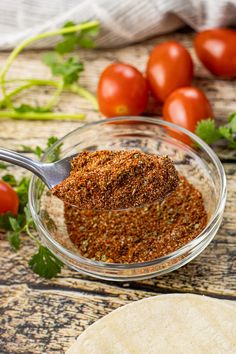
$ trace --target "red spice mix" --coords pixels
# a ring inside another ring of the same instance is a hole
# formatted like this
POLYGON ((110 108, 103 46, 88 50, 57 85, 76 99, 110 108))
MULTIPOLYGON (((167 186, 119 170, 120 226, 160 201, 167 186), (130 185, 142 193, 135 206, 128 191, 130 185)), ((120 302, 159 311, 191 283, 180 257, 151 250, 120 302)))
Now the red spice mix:
POLYGON ((207 215, 201 193, 182 176, 178 176, 173 164, 169 158, 146 154, 135 150, 131 151, 100 151, 92 153, 86 152, 82 153, 72 161, 72 171, 70 177, 54 189, 53 193, 60 197, 64 202, 64 215, 68 233, 71 240, 77 247, 81 255, 94 260, 106 262, 123 263, 129 263, 149 261, 174 251, 195 238, 207 224, 207 215), (111 210, 119 207, 123 208, 131 205, 133 208, 121 210, 111 210), (172 190, 162 203, 159 201, 172 190), (93 209, 97 204, 101 209, 93 209), (148 206, 143 204, 149 201, 148 206), (136 204, 141 206, 135 208, 136 204))
POLYGON ((168 156, 159 156, 151 154, 146 154, 138 150, 124 151, 106 151, 83 152, 74 158, 71 163, 72 167, 69 177, 60 183, 52 190, 53 194, 65 202, 86 210, 97 209, 121 209, 139 206, 162 200, 167 195, 175 189, 178 183, 178 175, 173 163, 168 156))
POLYGON ((106 262, 125 263, 129 263, 149 261, 174 251, 191 241, 203 230, 207 223, 207 217, 201 193, 193 186, 189 183, 185 177, 181 177, 180 182, 176 190, 167 197, 162 204, 156 203, 148 206, 126 210, 114 211, 105 211, 83 210, 65 204, 65 217, 68 233, 71 240, 78 248, 81 255, 94 260, 106 262))

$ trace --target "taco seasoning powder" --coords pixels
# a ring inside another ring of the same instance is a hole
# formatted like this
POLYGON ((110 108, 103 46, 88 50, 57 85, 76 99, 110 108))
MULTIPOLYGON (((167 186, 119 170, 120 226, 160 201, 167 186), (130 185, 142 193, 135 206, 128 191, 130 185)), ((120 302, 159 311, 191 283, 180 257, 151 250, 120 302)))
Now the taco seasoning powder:
MULTIPOLYGON (((132 263, 149 261, 174 251, 186 244, 197 236, 207 224, 207 215, 201 193, 182 176, 179 176, 179 181, 177 187, 161 202, 153 202, 147 205, 120 210, 99 209, 81 209, 64 200, 64 215, 68 233, 71 240, 77 247, 80 254, 90 259, 104 262, 121 263, 132 263)), ((136 182, 141 180, 145 180, 145 175, 142 174, 140 169, 135 178, 136 182)), ((72 171, 78 168, 74 160, 72 163, 72 171)), ((94 155, 99 159, 99 154, 94 155)), ((141 152, 133 151, 134 154, 141 152)))
POLYGON ((104 210, 132 208, 155 202, 162 200, 177 187, 179 179, 178 174, 173 163, 169 157, 150 154, 146 154, 138 150, 124 151, 113 151, 104 150, 92 152, 85 151, 72 159, 71 164, 72 168, 69 177, 54 187, 52 193, 65 202, 76 206, 81 209, 89 210, 94 209, 104 210))

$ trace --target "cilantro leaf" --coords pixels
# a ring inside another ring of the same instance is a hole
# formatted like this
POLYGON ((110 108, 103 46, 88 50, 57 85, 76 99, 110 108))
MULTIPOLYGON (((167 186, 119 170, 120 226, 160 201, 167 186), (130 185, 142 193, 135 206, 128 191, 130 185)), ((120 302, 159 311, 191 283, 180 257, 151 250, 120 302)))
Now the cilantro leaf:
POLYGON ((64 54, 69 53, 75 50, 77 42, 77 39, 75 35, 71 34, 68 38, 66 38, 62 41, 57 44, 55 50, 60 54, 64 54))
MULTIPOLYGON (((95 45, 94 41, 94 37, 98 34, 99 30, 99 26, 97 25, 89 29, 84 29, 79 32, 75 32, 66 34, 63 34, 63 40, 57 44, 55 50, 62 55, 73 51, 78 47, 87 48, 93 48, 95 45)), ((69 21, 62 27, 70 27, 75 26, 75 22, 69 21)))
POLYGON ((222 125, 217 128, 215 124, 215 121, 211 119, 203 120, 199 122, 196 128, 196 134, 209 144, 211 144, 221 139, 225 139, 229 143, 229 147, 234 148, 236 148, 236 113, 234 113, 230 115, 228 119, 228 123, 224 125, 222 125))
POLYGON ((35 155, 39 157, 40 158, 42 156, 43 152, 42 148, 38 146, 36 146, 36 148, 34 150, 35 155))
POLYGON ((228 119, 228 121, 232 131, 232 133, 236 133, 236 113, 234 113, 230 115, 228 119))
POLYGON ((34 154, 38 157, 40 158, 42 155, 44 151, 43 150, 40 146, 37 146, 34 148, 31 147, 26 145, 21 145, 23 153, 24 152, 30 152, 34 154))
POLYGON ((57 53, 53 51, 49 51, 51 52, 47 52, 43 54, 42 60, 44 64, 51 68, 53 66, 56 64, 61 62, 62 61, 62 57, 57 53))
POLYGON ((7 183, 13 187, 17 186, 17 182, 15 178, 12 174, 7 174, 3 176, 2 175, 2 180, 7 183))
POLYGON ((4 164, 6 163, 0 162, 0 169, 7 169, 8 167, 8 165, 4 164))
MULTIPOLYGON (((54 143, 58 141, 58 138, 54 136, 50 136, 52 137, 49 137, 47 143, 46 148, 45 150, 40 147, 41 146, 37 146, 34 148, 30 147, 32 146, 25 145, 21 145, 22 149, 22 152, 30 152, 34 154, 39 158, 41 157, 43 153, 51 147, 54 143)), ((57 147, 55 150, 55 154, 58 155, 60 148, 61 147, 57 147)))
MULTIPOLYGON (((60 144, 54 149, 49 158, 50 162, 54 162, 59 160, 60 158, 61 150, 61 146, 62 148, 63 143, 60 144)), ((48 149, 53 145, 59 140, 57 137, 52 136, 52 137, 49 138, 47 144, 47 149, 48 149)))
POLYGON ((14 215, 10 212, 8 212, 1 215, 0 216, 0 229, 2 229, 8 231, 14 231, 13 226, 14 224, 15 229, 19 230, 22 229, 25 223, 25 218, 24 214, 19 213, 17 216, 14 215), (16 220, 16 222, 15 221, 12 221, 12 219, 16 220), (16 226, 16 223, 17 223, 18 226, 16 226))
POLYGON ((207 120, 202 120, 199 122, 198 123, 196 129, 196 134, 203 140, 207 143, 210 144, 214 143, 222 137, 221 133, 217 127, 216 128, 215 121, 212 119, 205 119, 207 120))
POLYGON ((235 120, 236 114, 236 112, 233 112, 233 113, 229 115, 228 120, 228 122, 231 122, 234 118, 235 120))
POLYGON ((65 59, 55 52, 46 52, 43 57, 43 61, 46 65, 50 67, 51 71, 54 76, 61 76, 63 80, 65 86, 71 84, 75 82, 79 79, 79 74, 84 70, 84 66, 82 62, 77 58, 75 57, 71 57, 67 59, 65 59))
POLYGON ((21 242, 20 238, 20 234, 22 230, 21 222, 21 218, 10 216, 9 217, 9 222, 12 230, 8 232, 7 238, 11 246, 15 251, 19 250, 21 242))
POLYGON ((225 139, 230 141, 232 136, 231 130, 229 126, 220 126, 219 129, 219 131, 222 137, 226 138, 225 139))
POLYGON ((230 143, 229 146, 230 147, 232 148, 236 148, 236 141, 231 127, 230 124, 227 125, 219 127, 219 130, 222 136, 230 143))
POLYGON ((9 212, 6 213, 5 213, 1 215, 0 216, 0 229, 5 230, 12 230, 12 228, 9 220, 11 216, 12 218, 13 216, 14 215, 9 212))
POLYGON ((18 250, 19 250, 21 243, 20 237, 20 233, 16 231, 12 231, 14 232, 9 232, 7 238, 13 250, 17 251, 18 250))
POLYGON ((40 244, 38 251, 35 255, 33 255, 29 262, 29 266, 33 271, 35 273, 45 278, 50 279, 60 273, 63 266, 63 263, 53 255, 51 251, 45 247, 41 245, 40 244))
POLYGON ((24 212, 26 219, 27 223, 31 223, 33 221, 31 213, 29 207, 28 202, 27 204, 24 208, 24 212))
POLYGON ((59 140, 57 137, 53 136, 52 136, 48 138, 47 144, 47 148, 49 148, 59 140))
POLYGON ((21 227, 16 218, 12 217, 10 217, 9 220, 11 226, 13 231, 20 231, 21 229, 21 227))
POLYGON ((29 187, 30 179, 26 177, 23 177, 20 181, 17 187, 16 186, 16 191, 18 195, 20 201, 20 205, 19 212, 22 213, 24 212, 24 207, 27 205, 28 201, 28 191, 29 187))
POLYGON ((29 112, 44 113, 51 112, 51 110, 44 107, 42 107, 38 106, 34 107, 28 104, 21 104, 20 106, 16 107, 14 107, 14 111, 16 111, 18 113, 25 113, 29 112))

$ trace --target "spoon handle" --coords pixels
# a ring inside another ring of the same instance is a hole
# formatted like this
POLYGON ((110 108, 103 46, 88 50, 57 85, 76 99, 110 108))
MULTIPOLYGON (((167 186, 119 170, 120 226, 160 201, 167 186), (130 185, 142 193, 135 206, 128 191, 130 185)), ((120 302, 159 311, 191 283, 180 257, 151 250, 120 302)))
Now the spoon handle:
POLYGON ((42 165, 41 163, 31 159, 13 151, 5 149, 0 148, 0 160, 11 163, 12 164, 17 165, 26 169, 32 172, 38 176, 38 177, 42 178, 43 173, 42 169, 42 165))

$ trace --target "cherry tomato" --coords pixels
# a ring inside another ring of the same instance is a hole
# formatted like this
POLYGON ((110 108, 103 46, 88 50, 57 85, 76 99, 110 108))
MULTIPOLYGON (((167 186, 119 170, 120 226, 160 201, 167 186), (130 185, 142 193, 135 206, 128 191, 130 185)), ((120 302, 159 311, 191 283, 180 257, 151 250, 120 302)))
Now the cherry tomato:
POLYGON ((229 78, 236 77, 236 31, 231 30, 221 28, 223 29, 216 29, 208 30, 198 33, 195 38, 194 44, 196 52, 199 58, 205 67, 213 74, 220 77, 225 78, 229 78))
POLYGON ((115 63, 108 66, 101 75, 98 86, 97 94, 100 111, 106 116, 109 117, 129 115, 138 115, 144 112, 148 101, 148 88, 146 80, 138 70, 132 66, 124 63, 115 63))
POLYGON ((195 87, 185 87, 176 90, 169 96, 165 102, 163 109, 163 115, 164 119, 185 128, 191 132, 195 132, 197 122, 203 119, 213 118, 213 112, 210 104, 207 98, 203 92, 199 89, 195 87))
POLYGON ((147 66, 147 79, 149 83, 154 96, 160 101, 164 102, 167 97, 175 90, 181 87, 190 85, 193 77, 193 63, 190 55, 186 48, 179 43, 174 41, 170 41, 159 44, 152 51, 149 58, 147 66))
POLYGON ((6 212, 10 212, 15 215, 17 214, 19 206, 19 199, 17 194, 13 188, 7 183, 3 182, 5 181, 0 181, 0 215, 6 213, 6 212))

